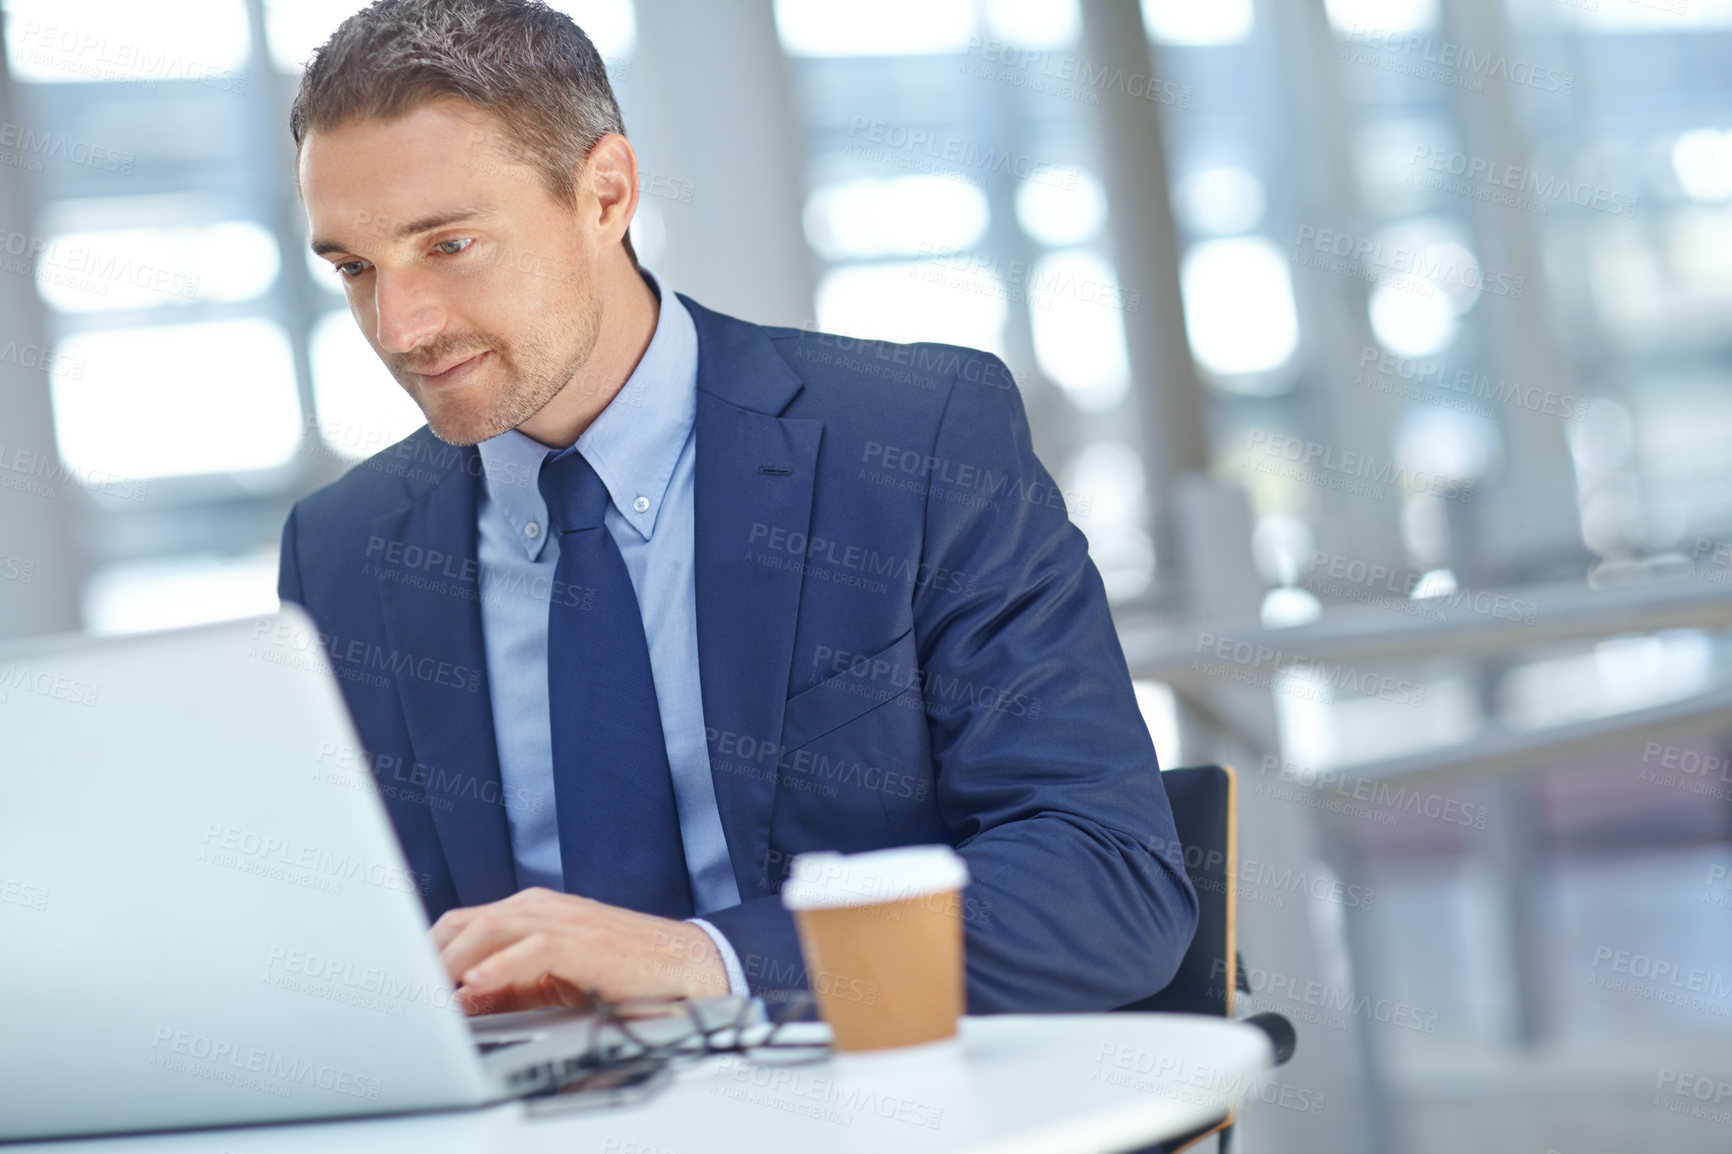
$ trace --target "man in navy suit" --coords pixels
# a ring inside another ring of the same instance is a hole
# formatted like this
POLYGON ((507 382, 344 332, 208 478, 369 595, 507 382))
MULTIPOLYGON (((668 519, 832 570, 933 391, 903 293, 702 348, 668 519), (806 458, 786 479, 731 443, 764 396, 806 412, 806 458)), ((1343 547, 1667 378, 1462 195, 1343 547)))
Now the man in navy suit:
POLYGON ((640 266, 626 234, 640 195, 636 161, 598 54, 575 24, 534 0, 382 0, 347 20, 311 61, 290 119, 314 251, 331 264, 366 340, 427 416, 425 427, 298 503, 284 527, 280 592, 314 617, 427 907, 444 961, 472 1011, 579 1002, 586 996, 781 994, 832 979, 807 972, 778 890, 796 853, 941 843, 957 846, 972 876, 963 903, 970 1011, 1107 1010, 1160 990, 1186 950, 1197 918, 1154 753, 1085 541, 1033 449, 1015 380, 996 356, 952 345, 861 342, 729 318, 665 288, 640 266))

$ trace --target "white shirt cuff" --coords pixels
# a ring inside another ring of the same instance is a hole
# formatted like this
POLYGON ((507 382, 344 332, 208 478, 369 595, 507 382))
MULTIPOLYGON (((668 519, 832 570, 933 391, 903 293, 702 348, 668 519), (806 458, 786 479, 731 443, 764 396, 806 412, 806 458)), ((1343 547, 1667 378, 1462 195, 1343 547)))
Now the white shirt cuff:
POLYGON ((703 929, 713 942, 726 969, 728 977, 730 994, 735 996, 750 997, 750 989, 737 955, 729 940, 712 924, 701 918, 691 918, 686 921, 703 929))

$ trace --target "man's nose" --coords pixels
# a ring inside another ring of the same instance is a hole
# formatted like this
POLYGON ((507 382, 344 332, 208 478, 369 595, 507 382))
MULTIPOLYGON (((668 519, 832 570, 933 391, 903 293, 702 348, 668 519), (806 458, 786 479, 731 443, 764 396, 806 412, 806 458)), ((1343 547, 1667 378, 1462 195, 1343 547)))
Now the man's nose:
POLYGON ((417 284, 415 273, 375 271, 375 303, 377 311, 377 341, 383 351, 402 355, 425 344, 440 332, 444 324, 443 311, 425 288, 417 284))

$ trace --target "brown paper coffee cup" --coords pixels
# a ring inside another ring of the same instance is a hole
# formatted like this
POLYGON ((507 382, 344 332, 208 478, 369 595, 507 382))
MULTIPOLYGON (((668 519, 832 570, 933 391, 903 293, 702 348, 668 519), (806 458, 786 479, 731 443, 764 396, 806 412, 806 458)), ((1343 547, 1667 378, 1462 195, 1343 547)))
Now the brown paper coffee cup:
POLYGON ((937 1041, 954 1036, 964 1004, 962 890, 969 877, 963 859, 947 846, 921 846, 850 855, 819 853, 798 855, 781 897, 794 914, 802 951, 820 1015, 831 1025, 836 1050, 843 1052, 868 1051, 937 1041))

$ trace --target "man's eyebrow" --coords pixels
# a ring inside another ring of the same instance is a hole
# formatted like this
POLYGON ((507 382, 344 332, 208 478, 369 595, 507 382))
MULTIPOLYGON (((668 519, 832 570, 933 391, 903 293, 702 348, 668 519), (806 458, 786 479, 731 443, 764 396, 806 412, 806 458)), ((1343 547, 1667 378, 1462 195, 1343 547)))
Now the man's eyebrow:
MULTIPOLYGON (((402 225, 395 229, 391 237, 394 241, 404 240, 419 234, 485 214, 483 210, 472 208, 462 208, 437 213, 402 225)), ((329 253, 350 251, 346 246, 334 240, 321 238, 312 241, 311 248, 314 255, 323 256, 329 253)))

